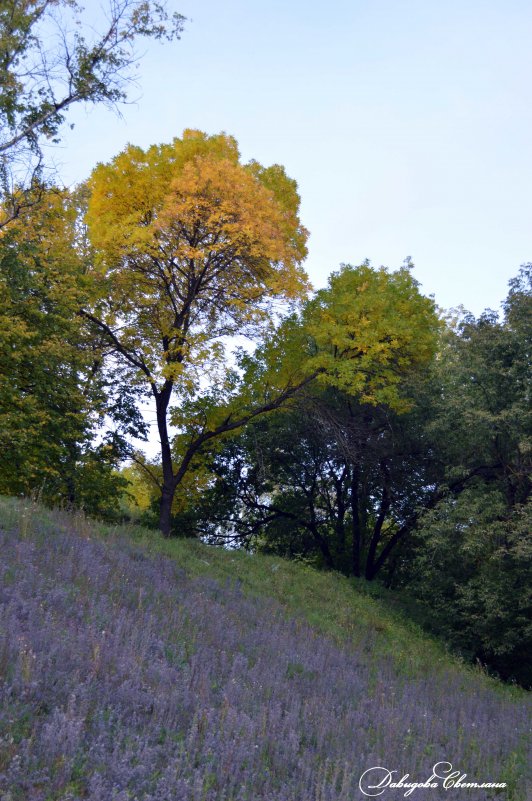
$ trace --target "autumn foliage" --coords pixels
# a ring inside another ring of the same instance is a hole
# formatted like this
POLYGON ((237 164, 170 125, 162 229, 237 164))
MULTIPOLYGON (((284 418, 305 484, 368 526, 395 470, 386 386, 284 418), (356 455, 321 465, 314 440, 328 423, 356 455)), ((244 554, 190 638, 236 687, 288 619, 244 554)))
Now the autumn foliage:
POLYGON ((91 240, 97 253, 97 269, 106 286, 106 297, 113 297, 102 318, 111 327, 120 317, 120 343, 142 360, 149 381, 178 379, 186 364, 209 357, 205 348, 218 337, 247 330, 268 314, 268 301, 275 297, 290 299, 301 297, 308 285, 300 263, 306 254, 306 232, 297 219, 298 196, 294 184, 277 165, 266 171, 255 164, 244 166, 239 163, 236 142, 229 136, 208 137, 196 131, 186 131, 182 140, 175 139, 171 145, 155 146, 145 152, 130 146, 110 164, 97 167, 90 181, 91 197, 87 218, 91 240))
MULTIPOLYGON (((108 165, 98 165, 89 182, 90 200, 86 219, 94 254, 92 274, 96 291, 92 305, 84 314, 107 338, 109 343, 150 387, 156 403, 163 472, 160 528, 169 533, 171 505, 175 490, 204 441, 222 432, 204 428, 175 463, 171 449, 167 414, 172 393, 179 392, 182 401, 198 392, 203 378, 225 359, 224 337, 250 333, 269 320, 274 300, 288 302, 304 297, 309 285, 300 263, 305 258, 307 233, 298 219, 299 198, 296 185, 278 164, 267 169, 255 162, 242 166, 235 140, 224 134, 210 137, 198 131, 185 131, 182 139, 146 150, 130 146, 108 165)), ((238 425, 234 420, 228 420, 221 429, 238 425)))

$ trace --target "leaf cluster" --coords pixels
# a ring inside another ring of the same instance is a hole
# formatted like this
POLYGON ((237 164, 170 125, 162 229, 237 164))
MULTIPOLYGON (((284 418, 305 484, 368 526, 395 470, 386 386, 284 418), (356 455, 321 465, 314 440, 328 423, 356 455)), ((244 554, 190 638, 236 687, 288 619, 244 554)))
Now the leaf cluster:
POLYGON ((407 374, 430 362, 436 350, 440 325, 433 301, 421 294, 407 266, 390 274, 384 267, 376 270, 366 263, 356 268, 345 265, 329 279, 329 288, 319 291, 305 311, 306 328, 315 341, 315 354, 308 360, 308 369, 317 371, 321 383, 358 396, 365 403, 383 403, 400 411, 409 409, 409 401, 401 395, 400 385, 407 374))
POLYGON ((178 383, 186 365, 196 365, 211 358, 222 337, 238 333, 249 333, 268 318, 272 298, 296 299, 306 290, 306 278, 299 265, 306 254, 306 234, 297 217, 299 201, 295 185, 280 167, 265 169, 256 164, 241 166, 235 140, 223 134, 211 137, 197 131, 187 131, 170 145, 154 146, 146 151, 130 146, 109 164, 97 167, 89 183, 91 193, 87 221, 97 260, 95 277, 104 289, 100 314, 110 328, 120 328, 119 338, 124 350, 132 352, 143 362, 145 374, 178 383))
POLYGON ((76 504, 100 514, 121 485, 113 472, 124 449, 124 435, 142 435, 144 425, 129 390, 116 392, 118 366, 104 369, 104 345, 78 314, 90 295, 77 224, 79 198, 63 190, 43 188, 40 201, 24 219, 17 219, 0 234, 0 427, 0 487, 3 492, 19 494, 37 493, 49 502, 76 504), (103 421, 115 427, 102 439, 97 437, 103 421))
POLYGON ((114 108, 126 99, 133 68, 137 60, 136 44, 141 38, 162 39, 178 39, 185 19, 178 13, 169 14, 164 3, 147 0, 111 0, 95 25, 91 24, 83 7, 75 0, 6 0, 0 6, 0 184, 5 201, 4 216, 0 224, 6 224, 35 200, 35 194, 43 177, 44 164, 43 147, 46 143, 58 143, 69 107, 78 103, 104 103, 114 108))

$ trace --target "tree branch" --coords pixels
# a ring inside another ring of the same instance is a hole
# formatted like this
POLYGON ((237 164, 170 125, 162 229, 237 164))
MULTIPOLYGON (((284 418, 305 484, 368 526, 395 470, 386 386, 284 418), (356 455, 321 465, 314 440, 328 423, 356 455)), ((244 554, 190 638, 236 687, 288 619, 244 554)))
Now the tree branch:
POLYGON ((85 310, 81 309, 78 313, 100 328, 112 342, 116 349, 131 365, 140 370, 145 374, 153 386, 154 381, 151 372, 141 357, 137 357, 125 348, 110 327, 101 320, 85 310))

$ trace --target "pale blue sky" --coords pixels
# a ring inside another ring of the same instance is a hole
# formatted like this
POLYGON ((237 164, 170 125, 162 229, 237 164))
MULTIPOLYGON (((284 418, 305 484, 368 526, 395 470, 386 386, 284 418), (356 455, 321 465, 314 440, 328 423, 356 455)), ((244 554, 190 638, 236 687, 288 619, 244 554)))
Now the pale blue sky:
MULTIPOLYGON (((84 179, 97 161, 107 161, 129 142, 144 146, 173 139, 187 127, 232 134, 238 140, 244 160, 255 158, 264 164, 281 163, 300 186, 302 223, 311 231, 306 268, 316 288, 324 285, 330 272, 342 262, 356 264, 369 257, 373 264, 398 267, 409 254, 416 265, 414 273, 426 294, 434 293, 439 305, 446 308, 462 303, 477 314, 485 307, 497 308, 521 263, 532 260, 532 5, 520 0, 330 0, 328 5, 312 0, 246 0, 175 0, 175 8, 189 18, 180 42, 160 47, 151 43, 139 66, 138 102, 123 109, 122 121, 102 109, 74 112, 69 119, 77 124, 56 156, 66 183, 84 179)), ((98 4, 93 0, 84 4, 94 11, 98 4)))

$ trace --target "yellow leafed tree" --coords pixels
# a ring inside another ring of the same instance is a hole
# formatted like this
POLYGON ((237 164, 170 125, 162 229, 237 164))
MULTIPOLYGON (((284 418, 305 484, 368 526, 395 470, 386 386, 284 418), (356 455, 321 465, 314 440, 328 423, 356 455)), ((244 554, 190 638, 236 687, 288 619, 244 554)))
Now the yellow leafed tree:
POLYGON ((175 463, 168 430, 168 411, 173 392, 185 397, 201 386, 201 377, 218 368, 224 357, 224 337, 255 332, 268 322, 275 300, 291 301, 304 297, 309 286, 301 264, 306 255, 307 232, 300 224, 298 187, 278 164, 266 169, 256 162, 241 165, 236 140, 224 134, 213 136, 190 130, 170 144, 151 147, 146 151, 130 145, 109 164, 97 166, 89 182, 91 196, 86 219, 94 252, 93 278, 97 289, 92 306, 83 313, 105 334, 112 348, 148 382, 155 401, 163 471, 161 497, 160 526, 166 537, 170 534, 172 500, 177 486, 205 441, 240 426, 257 408, 236 420, 232 415, 210 428, 207 423, 175 463))

